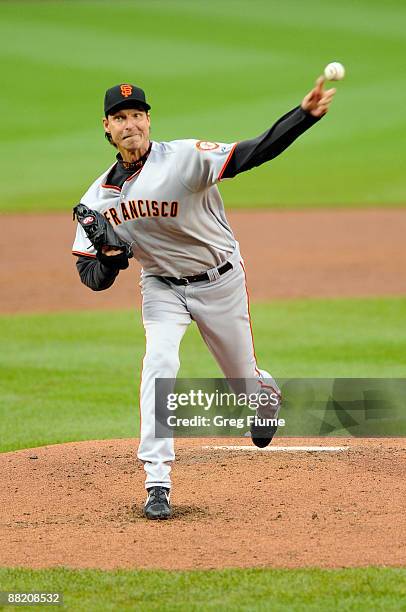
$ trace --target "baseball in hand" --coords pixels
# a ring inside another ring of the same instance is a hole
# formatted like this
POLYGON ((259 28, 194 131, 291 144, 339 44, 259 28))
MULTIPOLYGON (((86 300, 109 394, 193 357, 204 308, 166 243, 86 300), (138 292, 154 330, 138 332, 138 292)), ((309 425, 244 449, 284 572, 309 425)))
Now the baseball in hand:
POLYGON ((345 75, 345 68, 341 63, 337 62, 332 62, 327 65, 324 70, 324 75, 327 80, 332 81, 337 81, 343 79, 345 75))

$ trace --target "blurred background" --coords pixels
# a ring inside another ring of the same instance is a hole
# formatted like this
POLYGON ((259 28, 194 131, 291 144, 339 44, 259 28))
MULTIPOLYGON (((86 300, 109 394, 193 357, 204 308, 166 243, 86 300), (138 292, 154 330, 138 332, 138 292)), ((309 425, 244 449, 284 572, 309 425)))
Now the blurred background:
POLYGON ((0 3, 0 47, 2 86, 0 106, 3 119, 0 156, 3 177, 1 211, 8 212, 70 209, 90 183, 111 161, 113 152, 104 141, 101 124, 104 90, 116 83, 128 81, 144 87, 152 107, 152 137, 157 140, 189 137, 230 142, 258 135, 299 102, 329 61, 341 61, 348 71, 345 80, 340 82, 332 114, 280 158, 268 165, 224 185, 223 192, 228 207, 271 207, 404 205, 403 147, 406 134, 404 95, 406 5, 403 1, 353 0, 284 0, 207 0, 203 2, 184 0, 13 1, 0 3))

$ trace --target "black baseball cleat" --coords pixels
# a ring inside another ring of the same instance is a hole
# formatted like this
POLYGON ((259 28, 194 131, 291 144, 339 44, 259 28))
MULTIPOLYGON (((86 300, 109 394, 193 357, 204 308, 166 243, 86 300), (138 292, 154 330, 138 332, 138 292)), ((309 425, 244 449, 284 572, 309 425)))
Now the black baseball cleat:
POLYGON ((251 424, 250 429, 252 442, 258 447, 263 448, 267 447, 271 442, 277 430, 277 425, 269 426, 263 426, 259 425, 251 424))
POLYGON ((169 498, 170 500, 170 489, 159 486, 155 486, 147 489, 148 495, 144 508, 144 514, 147 519, 156 520, 168 519, 172 513, 169 498))

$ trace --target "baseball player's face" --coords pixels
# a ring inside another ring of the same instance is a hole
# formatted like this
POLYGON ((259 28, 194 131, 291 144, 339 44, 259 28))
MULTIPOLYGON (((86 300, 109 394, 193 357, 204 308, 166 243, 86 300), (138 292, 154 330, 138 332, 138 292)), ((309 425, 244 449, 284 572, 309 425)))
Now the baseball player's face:
POLYGON ((111 134, 111 137, 125 161, 130 161, 143 155, 147 150, 149 146, 150 118, 146 111, 138 109, 123 109, 103 119, 104 129, 111 134))

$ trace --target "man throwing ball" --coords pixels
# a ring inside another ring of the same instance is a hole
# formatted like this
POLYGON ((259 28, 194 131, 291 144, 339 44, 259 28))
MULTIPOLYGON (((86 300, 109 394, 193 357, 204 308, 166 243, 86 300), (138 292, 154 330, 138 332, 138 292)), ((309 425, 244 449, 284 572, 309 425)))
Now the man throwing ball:
MULTIPOLYGON (((320 120, 329 109, 336 89, 324 90, 324 78, 320 77, 299 105, 282 117, 261 135, 241 142, 225 143, 191 139, 160 142, 150 140, 150 108, 143 90, 126 82, 113 87, 105 93, 103 126, 106 138, 118 151, 115 162, 92 184, 75 209, 79 221, 72 252, 77 256, 76 265, 83 283, 95 291, 107 289, 112 285, 120 270, 126 270, 131 253, 141 264, 142 317, 146 336, 146 350, 142 368, 140 401, 141 427, 138 457, 145 465, 147 495, 143 513, 150 519, 167 519, 170 515, 171 464, 175 458, 173 439, 155 439, 155 378, 176 378, 179 367, 179 347, 185 331, 193 320, 227 379, 256 379, 274 394, 279 394, 279 389, 269 373, 257 364, 252 335, 244 263, 236 240, 226 217, 223 203, 217 184, 269 161, 284 151, 294 140, 320 120), (108 220, 119 240, 103 239, 110 232, 100 231, 98 223, 108 220), (98 242, 90 239, 97 235, 98 242)), ((268 446, 275 433, 275 428, 252 424, 251 431, 252 442, 260 447, 268 446)))

